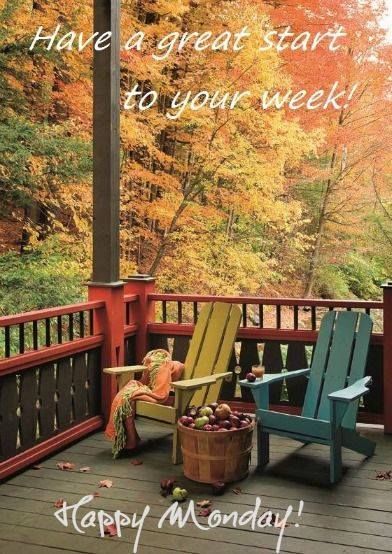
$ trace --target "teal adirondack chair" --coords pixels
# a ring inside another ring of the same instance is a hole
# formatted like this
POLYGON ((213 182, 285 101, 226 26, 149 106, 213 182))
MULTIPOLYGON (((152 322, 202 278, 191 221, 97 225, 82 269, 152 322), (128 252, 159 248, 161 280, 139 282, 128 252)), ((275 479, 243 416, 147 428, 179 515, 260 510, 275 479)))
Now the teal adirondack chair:
POLYGON ((371 377, 364 377, 371 333, 373 324, 371 318, 364 313, 329 311, 322 320, 311 366, 307 369, 277 374, 268 374, 261 380, 251 383, 245 380, 240 382, 241 386, 250 388, 257 406, 256 415, 258 426, 258 469, 261 469, 269 463, 269 433, 289 437, 307 444, 312 442, 330 446, 330 482, 335 484, 342 476, 342 446, 367 456, 373 456, 376 444, 356 433, 356 420, 360 397, 369 392, 371 377), (286 379, 294 378, 303 375, 309 376, 305 398, 301 416, 269 411, 269 388, 270 384, 286 379))

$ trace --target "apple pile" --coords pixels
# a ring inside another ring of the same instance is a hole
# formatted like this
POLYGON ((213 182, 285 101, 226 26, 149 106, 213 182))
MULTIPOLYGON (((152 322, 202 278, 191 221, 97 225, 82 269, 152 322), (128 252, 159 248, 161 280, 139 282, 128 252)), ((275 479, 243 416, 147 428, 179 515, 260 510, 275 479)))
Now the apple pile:
POLYGON ((232 411, 229 405, 225 404, 212 403, 205 406, 195 407, 197 406, 191 406, 186 410, 186 414, 179 419, 180 424, 191 429, 212 432, 210 431, 218 432, 244 428, 250 426, 252 420, 250 416, 236 411, 232 411))

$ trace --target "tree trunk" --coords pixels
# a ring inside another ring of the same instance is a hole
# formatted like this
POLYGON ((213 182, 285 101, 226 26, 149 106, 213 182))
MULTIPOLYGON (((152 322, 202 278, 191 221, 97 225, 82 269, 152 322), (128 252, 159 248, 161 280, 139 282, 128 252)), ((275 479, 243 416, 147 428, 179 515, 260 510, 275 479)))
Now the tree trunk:
POLYGON ((326 183, 321 205, 319 218, 316 231, 316 240, 311 255, 307 277, 304 292, 304 297, 308 298, 312 295, 315 282, 316 273, 319 265, 321 250, 324 236, 328 204, 332 188, 333 177, 332 172, 335 166, 337 150, 335 146, 331 159, 330 166, 331 174, 326 183))
POLYGON ((171 235, 174 231, 176 227, 178 221, 186 207, 188 202, 185 198, 179 206, 176 211, 173 217, 169 227, 159 246, 154 260, 150 268, 149 273, 152 277, 155 275, 158 269, 160 264, 166 253, 167 249, 169 245, 171 235))

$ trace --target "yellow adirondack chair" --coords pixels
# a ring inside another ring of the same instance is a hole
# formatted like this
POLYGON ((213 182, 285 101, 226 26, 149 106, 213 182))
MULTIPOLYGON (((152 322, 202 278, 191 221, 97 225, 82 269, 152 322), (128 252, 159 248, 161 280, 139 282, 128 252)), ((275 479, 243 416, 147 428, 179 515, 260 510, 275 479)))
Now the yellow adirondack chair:
MULTIPOLYGON (((201 311, 189 347, 185 362, 185 368, 182 381, 172 383, 175 394, 174 406, 156 404, 143 401, 136 401, 136 416, 142 416, 172 425, 173 431, 173 441, 172 460, 174 464, 181 463, 181 454, 177 426, 177 419, 182 416, 189 405, 198 405, 214 402, 218 400, 222 384, 224 378, 229 378, 232 374, 227 370, 241 318, 241 311, 238 306, 227 303, 216 302, 206 304, 201 311)), ((103 369, 106 374, 116 375, 119 390, 131 379, 132 375, 143 370, 143 366, 133 366, 103 369)))

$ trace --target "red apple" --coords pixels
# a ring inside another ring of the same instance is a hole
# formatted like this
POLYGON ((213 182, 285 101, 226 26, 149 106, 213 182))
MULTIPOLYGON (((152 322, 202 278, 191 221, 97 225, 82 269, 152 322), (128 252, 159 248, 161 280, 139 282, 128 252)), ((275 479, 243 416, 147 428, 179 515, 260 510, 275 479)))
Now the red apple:
POLYGON ((228 420, 224 420, 219 423, 220 426, 226 429, 230 429, 231 427, 231 422, 228 420))
POLYGON ((240 419, 237 417, 232 415, 231 417, 230 415, 230 421, 233 426, 237 428, 240 426, 240 419))

